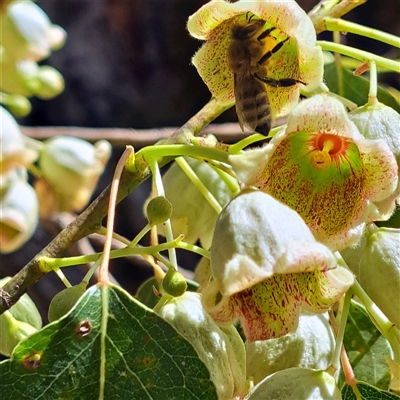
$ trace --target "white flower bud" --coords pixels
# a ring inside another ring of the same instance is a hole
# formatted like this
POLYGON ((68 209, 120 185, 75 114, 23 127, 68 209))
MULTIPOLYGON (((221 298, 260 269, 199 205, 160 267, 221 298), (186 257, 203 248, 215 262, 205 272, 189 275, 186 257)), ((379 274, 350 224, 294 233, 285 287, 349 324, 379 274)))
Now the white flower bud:
POLYGON ((111 145, 105 141, 100 141, 93 145, 81 139, 70 137, 63 137, 59 136, 50 139, 45 142, 40 157, 40 166, 45 178, 59 196, 64 209, 79 211, 86 205, 90 198, 100 176, 111 153, 111 145))
POLYGON ((40 85, 36 92, 34 93, 38 98, 46 100, 51 99, 55 97, 61 93, 64 89, 64 81, 63 77, 59 71, 54 68, 50 66, 41 66, 38 71, 37 78, 40 84, 40 85))
MULTIPOLYGON (((362 135, 368 139, 382 139, 386 142, 396 159, 398 167, 398 176, 400 177, 400 114, 393 109, 379 102, 371 105, 367 104, 349 113, 350 120, 356 125, 362 135)), ((389 219, 395 208, 395 201, 400 202, 400 178, 397 186, 397 188, 391 197, 375 204, 379 212, 383 216, 379 219, 389 219)))
POLYGON ((0 251, 3 253, 8 253, 16 250, 31 238, 36 228, 39 217, 39 206, 37 197, 35 191, 26 181, 16 180, 10 183, 10 187, 3 194, 0 199, 0 226, 2 233, 0 237, 0 251))
POLYGON ((15 62, 14 61, 8 62, 3 62, 1 65, 3 77, 2 81, 0 83, 0 87, 4 92, 30 97, 39 90, 41 84, 38 77, 39 67, 35 61, 29 60, 22 60, 15 62))
POLYGON ((392 322, 400 329, 400 303, 399 299, 400 289, 400 229, 384 228, 379 228, 376 232, 369 236, 360 262, 358 274, 359 283, 370 297, 387 317, 392 322))
POLYGON ((300 368, 290 368, 274 373, 254 387, 244 400, 260 400, 273 399, 296 400, 341 400, 342 398, 340 390, 337 386, 334 378, 326 372, 319 370, 300 368))
POLYGON ((35 61, 41 60, 49 55, 52 49, 61 47, 65 39, 65 33, 62 28, 52 24, 45 12, 39 7, 31 1, 13 1, 8 5, 7 10, 1 17, 2 29, 2 37, 0 40, 0 44, 4 46, 9 58, 18 59, 31 59, 35 61))
POLYGON ((318 315, 303 312, 300 316, 298 328, 295 333, 286 335, 279 338, 252 342, 246 341, 245 346, 246 352, 247 376, 253 379, 255 384, 259 383, 261 380, 275 372, 289 368, 296 367, 319 369, 324 370, 330 365, 335 343, 333 333, 326 314, 318 315))
POLYGON ((237 331, 233 326, 229 326, 222 328, 218 327, 211 317, 202 307, 200 298, 200 294, 192 292, 185 292, 185 294, 179 297, 173 298, 159 309, 159 315, 174 326, 174 327, 196 350, 200 359, 207 367, 220 399, 231 399, 237 395, 242 394, 245 386, 245 354, 243 341, 237 331))
POLYGON ((0 137, 0 175, 7 175, 14 169, 19 166, 25 166, 35 161, 37 157, 37 152, 26 147, 23 135, 17 123, 11 114, 7 110, 0 106, 0 122, 1 126, 0 137))

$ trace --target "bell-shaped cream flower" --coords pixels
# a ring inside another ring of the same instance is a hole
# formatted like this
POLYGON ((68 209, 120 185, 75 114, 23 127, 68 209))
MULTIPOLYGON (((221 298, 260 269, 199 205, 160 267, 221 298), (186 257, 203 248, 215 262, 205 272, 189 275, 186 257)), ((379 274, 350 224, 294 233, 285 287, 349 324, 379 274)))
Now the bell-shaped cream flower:
MULTIPOLYGON (((189 32, 193 37, 206 41, 193 58, 192 62, 214 97, 221 102, 229 104, 234 104, 234 73, 228 63, 228 49, 232 40, 232 30, 238 23, 245 24, 250 15, 266 21, 265 30, 276 28, 280 32, 263 39, 265 45, 264 54, 273 49, 276 44, 289 38, 277 52, 273 53, 264 66, 268 72, 267 77, 275 80, 286 79, 294 79, 305 83, 305 90, 312 90, 322 84, 323 70, 323 57, 321 49, 316 45, 316 34, 312 23, 307 15, 294 0, 279 1, 271 0, 256 0, 252 1, 240 0, 234 3, 221 0, 212 0, 200 8, 196 13, 189 17, 187 25, 189 32)), ((274 87, 268 83, 265 87, 269 100, 273 116, 277 117, 288 113, 298 102, 300 84, 284 87, 274 87)))
POLYGON ((59 197, 60 209, 80 211, 88 202, 96 186, 98 180, 103 171, 111 153, 111 145, 105 141, 98 141, 93 145, 83 140, 77 138, 60 136, 49 139, 45 142, 39 160, 40 167, 45 179, 51 186, 54 191, 59 197))
MULTIPOLYGON (((2 181, 9 174, 17 167, 26 166, 35 161, 38 155, 36 151, 28 147, 21 131, 16 121, 13 117, 7 110, 0 106, 0 176, 2 181)), ((0 186, 3 186, 4 182, 0 182, 0 186)))
MULTIPOLYGON (((398 176, 400 176, 400 114, 390 107, 389 107, 377 101, 372 104, 367 104, 354 110, 349 113, 350 120, 356 125, 362 135, 368 139, 384 139, 395 156, 398 166, 398 176)), ((375 203, 380 212, 385 218, 389 218, 395 209, 396 203, 400 205, 400 179, 397 188, 390 197, 381 202, 375 203)))
POLYGON ((231 323, 240 317, 248 341, 263 340, 281 336, 296 330, 301 308, 317 313, 323 312, 330 308, 347 290, 353 282, 353 275, 347 270, 338 266, 334 256, 328 248, 316 241, 306 224, 296 212, 272 197, 260 191, 246 190, 231 201, 224 209, 220 215, 215 228, 211 249, 211 265, 213 280, 203 290, 203 306, 219 324, 231 323))
POLYGON ((9 253, 15 251, 31 238, 36 228, 39 217, 39 206, 37 197, 34 189, 26 181, 16 178, 10 181, 10 186, 0 195, 0 252, 5 253, 9 253))
POLYGON ((369 140, 364 138, 350 120, 343 105, 337 100, 327 95, 317 95, 302 102, 292 110, 285 128, 273 138, 266 147, 231 157, 231 163, 241 180, 248 185, 255 186, 283 202, 298 212, 308 225, 317 240, 325 244, 333 250, 340 250, 357 242, 361 237, 365 223, 386 218, 373 203, 384 201, 396 190, 398 180, 396 159, 385 140, 369 140))

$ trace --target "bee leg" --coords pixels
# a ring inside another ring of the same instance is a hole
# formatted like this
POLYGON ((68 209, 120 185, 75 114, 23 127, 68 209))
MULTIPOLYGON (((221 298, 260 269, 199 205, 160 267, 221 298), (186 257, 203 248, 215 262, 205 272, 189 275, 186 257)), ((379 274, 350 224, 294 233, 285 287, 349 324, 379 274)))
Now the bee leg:
POLYGON ((262 42, 262 40, 269 36, 270 36, 271 32, 277 29, 278 28, 272 27, 271 28, 264 31, 257 37, 257 40, 260 42, 262 42))
POLYGON ((286 78, 278 80, 260 76, 260 75, 256 73, 255 72, 254 77, 272 87, 288 87, 296 85, 298 83, 305 84, 304 82, 291 78, 286 78))
MULTIPOLYGON (((278 43, 269 51, 264 54, 258 62, 258 63, 260 66, 266 63, 271 56, 275 53, 281 49, 285 42, 286 42, 290 39, 289 38, 288 36, 286 39, 278 43)), ((259 35, 262 36, 263 34, 259 35)), ((269 31, 264 31, 267 32, 269 31)))

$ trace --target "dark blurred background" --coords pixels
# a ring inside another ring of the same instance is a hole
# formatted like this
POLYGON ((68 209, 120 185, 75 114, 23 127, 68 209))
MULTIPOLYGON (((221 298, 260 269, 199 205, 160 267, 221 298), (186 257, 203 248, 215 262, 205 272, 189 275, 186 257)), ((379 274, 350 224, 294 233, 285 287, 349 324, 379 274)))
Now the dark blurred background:
MULTIPOLYGON (((191 38, 186 30, 186 19, 203 4, 204 0, 113 0, 93 1, 71 0, 38 0, 37 4, 45 10, 52 22, 63 27, 68 35, 65 46, 43 62, 56 68, 64 75, 66 87, 61 95, 50 101, 32 100, 32 113, 20 123, 25 125, 40 126, 58 126, 152 128, 170 126, 180 126, 202 107, 210 97, 208 90, 190 63, 191 57, 202 43, 191 38)), ((359 23, 400 35, 400 0, 370 0, 345 17, 359 23)), ((141 206, 149 191, 149 183, 145 182, 117 207, 116 231, 131 238, 145 225, 141 206)), ((21 268, 53 238, 55 232, 42 224, 38 228, 34 238, 17 252, 0 258, 0 276, 13 274, 21 268)), ((123 261, 112 262, 112 271, 118 281, 133 294, 137 288, 138 284, 151 274, 151 269, 144 267, 135 268, 123 261)), ((47 309, 48 302, 63 286, 53 274, 49 274, 31 289, 31 294, 41 307, 42 311, 47 309)), ((345 43, 382 55, 398 56, 390 46, 350 34, 342 39, 345 43)), ((106 172, 101 180, 96 194, 109 183, 116 163, 123 149, 114 147, 113 155, 106 172)), ((79 282, 83 275, 82 271, 73 268, 66 272, 73 284, 79 282)), ((400 88, 399 74, 384 74, 387 83, 400 88)), ((237 121, 234 110, 228 110, 218 121, 237 121)), ((316 0, 297 1, 307 12, 316 4, 316 0)), ((194 260, 182 258, 181 262, 184 267, 193 268, 194 260)), ((331 34, 323 33, 320 38, 327 40, 331 39, 331 34)))

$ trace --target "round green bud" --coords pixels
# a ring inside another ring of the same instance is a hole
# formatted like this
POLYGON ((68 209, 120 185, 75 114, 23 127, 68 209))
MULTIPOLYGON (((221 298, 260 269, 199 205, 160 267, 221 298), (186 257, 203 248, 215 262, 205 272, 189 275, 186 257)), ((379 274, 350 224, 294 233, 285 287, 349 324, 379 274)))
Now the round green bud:
POLYGON ((50 322, 52 322, 59 319, 68 313, 85 291, 86 289, 86 283, 81 282, 80 284, 67 288, 56 294, 52 300, 49 307, 48 314, 48 318, 50 322))
POLYGON ((172 268, 170 268, 164 278, 162 282, 162 286, 165 292, 170 295, 174 297, 178 297, 183 295, 186 291, 187 287, 187 283, 185 277, 179 272, 172 268))
POLYGON ((39 68, 37 77, 40 82, 40 86, 35 94, 39 98, 44 100, 48 100, 53 98, 60 94, 64 89, 64 79, 60 72, 50 66, 43 66, 39 68))
POLYGON ((160 224, 164 222, 170 218, 172 214, 172 206, 169 200, 168 200, 163 196, 158 196, 150 200, 151 201, 147 204, 146 211, 147 217, 150 225, 153 226, 160 224))
POLYGON ((7 106, 11 113, 17 117, 24 117, 28 115, 31 111, 31 104, 27 97, 21 95, 15 94, 13 95, 9 95, 7 106))

